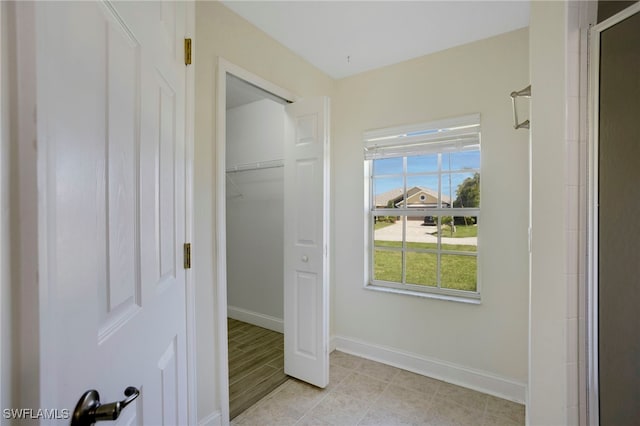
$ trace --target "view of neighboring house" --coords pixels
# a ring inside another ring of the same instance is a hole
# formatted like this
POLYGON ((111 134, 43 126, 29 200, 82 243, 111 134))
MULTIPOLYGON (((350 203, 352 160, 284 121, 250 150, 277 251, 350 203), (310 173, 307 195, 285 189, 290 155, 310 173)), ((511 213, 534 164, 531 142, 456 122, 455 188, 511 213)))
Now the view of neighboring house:
MULTIPOLYGON (((406 204, 407 208, 438 208, 438 191, 419 186, 415 186, 406 190, 406 204)), ((396 188, 375 196, 375 202, 376 208, 401 208, 404 201, 404 197, 403 188, 396 188)), ((408 217, 408 220, 419 220, 428 223, 433 223, 433 217, 424 215, 408 217)), ((451 198, 443 194, 442 197, 442 208, 447 208, 451 206, 451 198)))

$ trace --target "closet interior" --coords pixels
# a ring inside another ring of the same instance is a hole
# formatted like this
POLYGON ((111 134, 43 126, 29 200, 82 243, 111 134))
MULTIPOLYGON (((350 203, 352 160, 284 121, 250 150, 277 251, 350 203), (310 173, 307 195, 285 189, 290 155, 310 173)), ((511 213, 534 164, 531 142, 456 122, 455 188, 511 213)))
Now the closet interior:
POLYGON ((284 171, 283 160, 285 113, 285 101, 228 73, 226 79, 226 224, 229 384, 230 418, 235 417, 288 379, 284 373, 283 298, 284 171))

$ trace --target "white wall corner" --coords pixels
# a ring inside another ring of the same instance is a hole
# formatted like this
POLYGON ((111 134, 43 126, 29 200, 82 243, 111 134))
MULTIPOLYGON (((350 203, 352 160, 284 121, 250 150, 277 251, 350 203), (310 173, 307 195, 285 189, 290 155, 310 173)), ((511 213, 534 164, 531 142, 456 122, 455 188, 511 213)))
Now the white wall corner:
POLYGON ((329 351, 330 353, 336 350, 336 343, 337 337, 333 335, 330 337, 329 344, 329 351))
POLYGON ((402 351, 394 348, 382 346, 343 336, 334 336, 331 340, 331 347, 340 351, 393 366, 399 368, 478 391, 498 397, 520 403, 524 403, 526 398, 527 384, 512 379, 501 377, 491 373, 420 355, 402 351))
POLYGON ((284 333, 284 323, 282 319, 236 307, 232 306, 229 306, 227 311, 228 317, 234 319, 245 322, 277 332, 284 333))
POLYGON ((207 416, 202 419, 198 422, 198 426, 222 426, 222 417, 220 411, 214 411, 207 416))

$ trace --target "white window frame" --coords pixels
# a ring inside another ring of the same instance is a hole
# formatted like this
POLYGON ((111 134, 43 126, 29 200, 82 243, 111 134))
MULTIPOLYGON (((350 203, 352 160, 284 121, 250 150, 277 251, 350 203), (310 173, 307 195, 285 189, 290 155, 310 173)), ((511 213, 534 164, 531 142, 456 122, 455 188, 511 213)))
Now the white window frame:
POLYGON ((441 236, 438 236, 437 249, 407 249, 406 232, 407 217, 416 216, 438 216, 439 223, 442 216, 474 216, 480 224, 481 208, 466 208, 442 207, 440 195, 437 208, 410 208, 376 209, 375 204, 373 163, 375 159, 382 158, 399 157, 403 158, 402 174, 380 175, 375 177, 402 177, 405 195, 407 191, 407 178, 415 176, 439 176, 440 186, 437 191, 442 194, 442 176, 451 172, 460 172, 481 173, 481 168, 460 170, 442 170, 441 155, 438 155, 438 171, 407 173, 407 157, 438 153, 463 152, 464 148, 480 149, 480 113, 466 116, 420 124, 364 132, 365 168, 365 288, 378 291, 479 304, 481 299, 480 261, 481 257, 480 238, 475 252, 443 250, 441 246, 441 236), (402 282, 374 280, 374 255, 376 249, 405 253, 412 252, 425 253, 460 255, 476 257, 476 291, 471 291, 443 288, 441 282, 440 261, 437 267, 437 287, 406 283, 406 256, 403 256, 402 275, 402 282), (395 248, 375 247, 374 216, 401 216, 403 221, 402 230, 402 247, 395 248))

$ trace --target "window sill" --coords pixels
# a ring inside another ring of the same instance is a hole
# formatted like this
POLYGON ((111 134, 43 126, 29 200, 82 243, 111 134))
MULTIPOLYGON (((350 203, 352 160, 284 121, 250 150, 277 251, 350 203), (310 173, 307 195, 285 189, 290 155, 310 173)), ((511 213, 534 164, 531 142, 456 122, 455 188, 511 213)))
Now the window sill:
POLYGON ((482 304, 480 297, 469 297, 428 292, 407 290, 408 289, 401 289, 377 285, 369 283, 363 287, 367 290, 396 294, 432 299, 449 301, 469 304, 478 305, 482 304))

